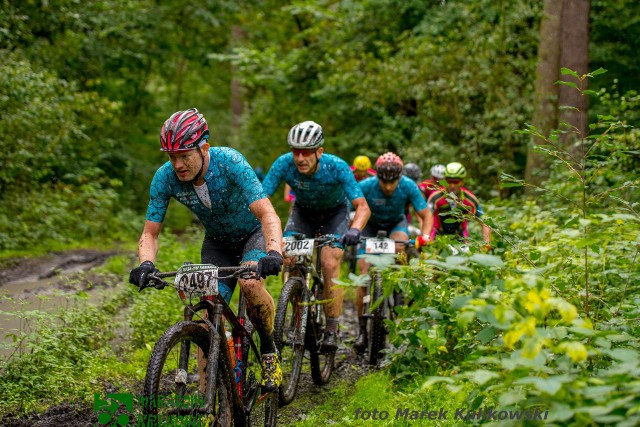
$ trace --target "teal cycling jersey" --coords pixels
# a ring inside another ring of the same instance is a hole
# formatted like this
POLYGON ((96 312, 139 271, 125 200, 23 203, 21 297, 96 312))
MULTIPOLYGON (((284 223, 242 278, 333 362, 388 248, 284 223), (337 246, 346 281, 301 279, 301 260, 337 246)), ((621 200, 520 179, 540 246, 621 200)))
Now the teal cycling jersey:
POLYGON ((295 193, 296 197, 295 204, 303 208, 325 210, 332 209, 344 203, 346 199, 352 200, 363 197, 362 191, 358 185, 348 164, 337 156, 329 154, 324 154, 319 158, 317 171, 311 175, 307 175, 300 173, 295 165, 292 152, 279 156, 273 164, 262 183, 265 191, 269 196, 273 195, 277 188, 283 180, 289 184, 295 193))
POLYGON ((222 240, 234 243, 242 240, 260 227, 260 222, 249 209, 249 204, 267 197, 255 173, 243 155, 233 149, 225 147, 211 147, 209 151, 210 161, 208 169, 203 175, 209 193, 211 208, 207 207, 200 199, 191 182, 183 182, 178 179, 169 161, 158 169, 151 183, 149 203, 146 216, 147 220, 159 223, 163 222, 171 198, 175 199, 193 212, 203 224, 206 236, 218 240, 222 240))
POLYGON ((374 223, 382 228, 396 224, 402 220, 405 216, 405 208, 410 202, 417 212, 427 208, 426 203, 416 183, 406 176, 401 176, 396 190, 389 196, 384 195, 379 184, 378 178, 372 177, 359 182, 362 191, 371 211, 371 216, 369 222, 374 223))

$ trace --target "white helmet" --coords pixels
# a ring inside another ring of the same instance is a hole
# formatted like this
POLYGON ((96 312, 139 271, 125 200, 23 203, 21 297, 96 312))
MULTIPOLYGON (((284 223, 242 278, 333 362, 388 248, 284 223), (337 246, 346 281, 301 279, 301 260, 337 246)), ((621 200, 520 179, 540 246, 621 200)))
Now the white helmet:
POLYGON ((312 121, 306 121, 296 125, 289 131, 287 139, 288 145, 295 149, 316 149, 322 146, 324 142, 323 130, 320 125, 312 121))
POLYGON ((433 166, 430 170, 430 172, 431 176, 437 179, 441 180, 445 178, 445 166, 441 164, 438 164, 433 166))

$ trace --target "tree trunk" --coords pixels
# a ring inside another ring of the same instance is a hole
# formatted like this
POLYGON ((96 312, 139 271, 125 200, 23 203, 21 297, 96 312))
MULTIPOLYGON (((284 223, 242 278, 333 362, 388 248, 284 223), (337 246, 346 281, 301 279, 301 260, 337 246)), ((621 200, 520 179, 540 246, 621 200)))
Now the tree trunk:
MULTIPOLYGON (((573 70, 580 76, 589 72, 589 59, 588 55, 590 0, 564 0, 564 5, 562 13, 562 37, 561 66, 573 70)), ((559 96, 559 106, 573 107, 560 111, 560 120, 570 126, 561 128, 568 131, 562 139, 568 151, 578 158, 582 158, 582 144, 578 141, 586 136, 588 124, 587 113, 587 98, 574 88, 561 84, 559 96)), ((573 82, 580 87, 581 83, 574 77, 570 75, 564 75, 561 80, 573 82)), ((587 89, 588 79, 584 79, 581 89, 587 89)))
MULTIPOLYGON (((538 62, 536 71, 535 94, 536 101, 532 124, 537 127, 543 135, 548 135, 558 125, 558 101, 559 87, 555 83, 560 77, 561 33, 561 24, 563 4, 563 0, 545 0, 543 15, 540 26, 540 42, 538 50, 538 62)), ((544 179, 548 178, 548 162, 546 156, 533 150, 534 146, 543 142, 537 138, 533 138, 529 146, 525 174, 525 179, 529 184, 540 185, 544 179)))
MULTIPOLYGON (((244 91, 242 85, 236 77, 236 73, 235 66, 232 65, 232 77, 230 85, 231 97, 231 123, 233 139, 237 138, 240 124, 240 120, 243 112, 243 95, 244 91)), ((246 36, 244 29, 236 25, 233 25, 231 31, 231 42, 233 47, 240 45, 246 36)))

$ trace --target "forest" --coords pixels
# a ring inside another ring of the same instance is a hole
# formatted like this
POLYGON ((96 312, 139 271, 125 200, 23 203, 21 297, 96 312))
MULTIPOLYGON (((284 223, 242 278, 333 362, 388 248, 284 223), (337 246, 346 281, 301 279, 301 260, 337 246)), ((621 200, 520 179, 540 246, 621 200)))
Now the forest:
MULTIPOLYGON (((21 327, 8 333, 0 346, 0 421, 12 420, 69 402, 91 409, 94 394, 109 390, 135 391, 156 337, 181 316, 179 302, 167 292, 135 292, 127 282, 129 270, 137 264, 136 251, 154 173, 168 159, 159 146, 160 127, 173 112, 195 107, 208 119, 211 145, 233 147, 264 172, 287 150, 286 134, 294 124, 311 119, 324 126, 325 150, 350 162, 360 153, 373 159, 390 150, 427 171, 435 163, 463 162, 470 174, 466 184, 480 199, 487 215, 472 227, 472 254, 458 257, 437 244, 409 265, 387 269, 384 286, 408 295, 416 303, 399 309, 399 321, 388 323, 390 347, 379 370, 367 371, 347 386, 336 379, 321 401, 295 407, 304 417, 281 419, 281 425, 371 425, 374 421, 358 419, 356 409, 437 408, 544 408, 550 417, 538 423, 512 425, 640 425, 640 173, 640 3, 633 0, 267 0, 245 1, 223 0, 0 0, 0 293, 4 290, 1 271, 22 260, 60 251, 87 249, 117 253, 83 281, 107 281, 111 290, 97 306, 86 301, 86 287, 56 316, 12 300, 15 308, 3 314, 22 319, 21 327), (482 223, 493 229, 492 254, 480 253, 482 223), (127 341, 115 350, 112 338, 125 328, 127 341), (73 370, 79 360, 86 365, 82 373, 73 370)), ((172 202, 163 228, 158 267, 169 271, 187 259, 199 260, 202 229, 188 210, 172 202)), ((272 200, 284 225, 289 211, 280 188, 272 200)), ((272 277, 267 286, 277 302, 280 281, 272 277)), ((357 277, 341 276, 349 296, 357 277)))

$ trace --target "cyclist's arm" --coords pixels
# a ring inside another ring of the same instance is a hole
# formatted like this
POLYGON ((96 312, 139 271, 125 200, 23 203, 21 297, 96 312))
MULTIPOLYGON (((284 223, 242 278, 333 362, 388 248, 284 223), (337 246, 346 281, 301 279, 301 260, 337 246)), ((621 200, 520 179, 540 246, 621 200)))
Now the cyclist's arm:
POLYGON ((434 222, 434 214, 431 210, 427 208, 424 221, 423 223, 422 230, 423 235, 430 236, 433 230, 434 222))
POLYGON ((253 214, 257 217, 261 224, 267 252, 273 250, 282 253, 283 244, 282 241, 282 233, 281 222, 271 203, 267 197, 256 201, 250 204, 249 208, 253 214))
POLYGON ((262 186, 264 190, 268 197, 274 196, 273 195, 283 179, 284 175, 284 172, 287 167, 287 163, 285 158, 286 154, 278 158, 273 164, 270 168, 262 182, 262 186))
POLYGON ((355 215, 352 222, 351 227, 356 228, 362 231, 366 224, 371 214, 370 209, 364 197, 360 197, 352 200, 351 202, 355 209, 355 215))
MULTIPOLYGON (((427 229, 427 225, 429 224, 428 219, 428 214, 430 213, 429 209, 425 208, 419 211, 416 211, 416 215, 417 215, 420 223, 421 229, 421 235, 424 235, 429 236, 431 232, 432 231, 427 229)), ((432 229, 433 225, 433 216, 431 216, 431 229, 432 229)))
POLYGON ((162 228, 162 223, 146 220, 142 234, 139 240, 138 253, 139 261, 140 263, 147 261, 155 262, 158 250, 158 240, 160 232, 162 228))
POLYGON ((483 241, 486 243, 490 243, 491 237, 491 228, 484 224, 482 224, 482 233, 483 241))

